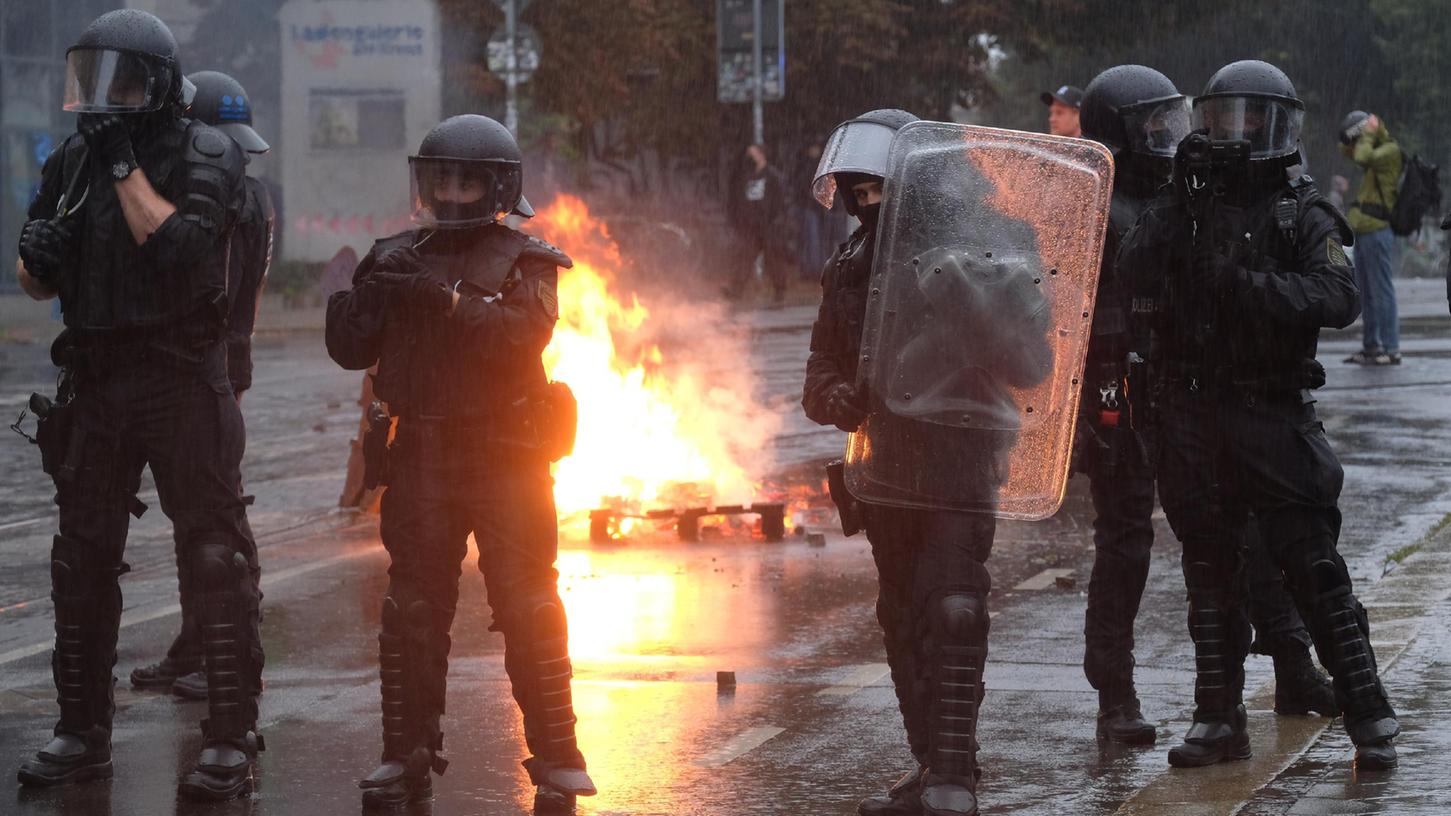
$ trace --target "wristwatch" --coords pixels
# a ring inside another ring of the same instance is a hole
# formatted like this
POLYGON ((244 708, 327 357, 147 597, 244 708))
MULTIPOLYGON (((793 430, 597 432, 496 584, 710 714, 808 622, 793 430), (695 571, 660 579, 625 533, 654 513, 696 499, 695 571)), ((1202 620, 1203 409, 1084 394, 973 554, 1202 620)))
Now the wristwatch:
POLYGON ((118 181, 123 180, 129 176, 137 167, 135 163, 127 160, 118 160, 111 166, 110 171, 114 180, 118 181))

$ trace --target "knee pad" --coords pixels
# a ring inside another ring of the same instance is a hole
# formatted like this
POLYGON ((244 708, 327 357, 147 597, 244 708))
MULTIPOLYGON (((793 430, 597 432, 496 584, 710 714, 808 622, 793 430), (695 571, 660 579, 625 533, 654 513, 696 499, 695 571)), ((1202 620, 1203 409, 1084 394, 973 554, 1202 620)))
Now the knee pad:
POLYGON ((529 599, 525 606, 530 639, 536 642, 567 638, 567 619, 563 605, 557 595, 552 593, 542 593, 529 599))
POLYGON ((60 595, 76 595, 84 590, 86 584, 84 571, 87 564, 94 557, 87 559, 82 543, 57 534, 53 540, 51 559, 51 575, 53 591, 60 595))
POLYGON ((1207 562, 1196 561, 1183 564, 1183 570, 1186 588, 1191 593, 1209 591, 1215 588, 1217 575, 1217 571, 1207 562))
POLYGON ((211 538, 194 545, 190 559, 192 574, 198 588, 211 592, 237 589, 244 583, 251 585, 246 557, 231 546, 211 538))
POLYGON ((959 591, 949 591, 937 597, 930 609, 934 629, 948 642, 975 641, 985 639, 989 625, 989 620, 984 599, 981 595, 959 591))
POLYGON ((56 534, 53 539, 51 562, 52 592, 62 596, 78 596, 103 591, 109 583, 114 588, 114 580, 130 568, 121 561, 111 563, 105 551, 80 540, 56 534))
POLYGON ((1351 593, 1351 581, 1343 561, 1337 556, 1321 557, 1311 562, 1309 569, 1309 585, 1317 598, 1335 598, 1351 593))

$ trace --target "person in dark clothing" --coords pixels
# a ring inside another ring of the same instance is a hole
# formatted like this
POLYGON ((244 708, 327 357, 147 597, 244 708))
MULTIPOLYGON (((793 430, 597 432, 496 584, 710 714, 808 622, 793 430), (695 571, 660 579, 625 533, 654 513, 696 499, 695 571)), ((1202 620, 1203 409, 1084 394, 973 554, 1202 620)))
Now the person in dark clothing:
MULTIPOLYGON (((988 620, 985 601, 991 582, 985 563, 992 546, 996 520, 992 515, 915 510, 858 502, 832 489, 843 511, 844 527, 858 511, 874 553, 880 584, 877 613, 909 744, 919 764, 885 794, 861 801, 860 814, 976 814, 976 709, 982 698, 981 675, 986 656, 988 620)), ((815 184, 818 202, 830 207, 836 195, 862 223, 827 263, 822 276, 823 297, 813 329, 802 402, 806 415, 817 423, 856 432, 868 417, 866 401, 855 385, 887 156, 894 131, 917 118, 901 110, 875 110, 840 125, 829 142, 815 184)))
POLYGON ((241 416, 228 384, 224 336, 227 295, 228 242, 242 206, 244 162, 237 144, 215 129, 182 116, 190 89, 178 66, 176 40, 160 19, 125 8, 96 18, 67 53, 66 109, 79 113, 78 130, 48 158, 20 245, 19 282, 35 298, 59 296, 66 329, 52 347, 52 358, 64 371, 58 401, 45 413, 38 432, 44 467, 56 483, 61 525, 51 555, 57 639, 52 662, 61 714, 51 742, 18 770, 20 783, 46 787, 110 775, 114 677, 128 515, 145 509, 136 496, 142 469, 149 465, 195 587, 195 606, 212 694, 201 755, 178 789, 183 796, 228 799, 249 791, 255 754, 261 748, 248 664, 258 604, 247 558, 255 549, 238 489, 244 441, 241 416))
MULTIPOLYGON (((275 217, 271 198, 265 186, 250 174, 244 178, 244 204, 230 243, 227 282, 228 306, 226 337, 228 379, 238 404, 252 383, 251 337, 271 257, 275 217)), ((187 699, 207 699, 207 681, 202 666, 203 655, 187 561, 182 556, 182 543, 178 539, 177 548, 182 604, 182 627, 162 661, 131 671, 132 687, 165 689, 187 699)), ((216 71, 202 71, 187 76, 196 90, 187 114, 230 136, 247 155, 266 153, 271 148, 252 127, 252 109, 244 88, 234 78, 216 71)), ((255 621, 252 641, 252 691, 261 692, 264 657, 259 627, 261 621, 255 621)), ((259 563, 255 549, 247 555, 259 603, 261 599, 259 563)))
POLYGON ((785 199, 781 175, 769 162, 763 145, 753 144, 747 148, 730 181, 727 213, 735 238, 731 281, 722 292, 731 301, 742 297, 753 274, 756 260, 760 258, 765 276, 773 288, 775 303, 783 300, 787 282, 787 273, 781 233, 785 223, 785 199))
MULTIPOLYGON (((522 195, 521 154, 510 132, 491 118, 468 114, 449 118, 431 130, 412 159, 416 229, 379 240, 357 266, 352 288, 332 295, 327 308, 326 343, 331 358, 349 371, 378 366, 374 390, 397 420, 396 434, 382 457, 369 462, 370 481, 384 483, 380 532, 391 559, 379 641, 383 718, 382 764, 361 782, 364 807, 395 806, 431 796, 431 771, 443 773, 441 717, 460 569, 470 532, 475 538, 496 629, 505 635, 505 666, 523 716, 536 813, 572 813, 576 796, 596 793, 575 738, 566 619, 556 585, 557 532, 550 463, 567 452, 574 430, 572 396, 547 380, 541 357, 558 316, 557 270, 573 264, 560 250, 505 226, 499 219, 508 214, 533 215, 522 195)), ((364 447, 382 452, 386 421, 364 447)))
MULTIPOLYGON (((1133 744, 1151 744, 1157 735, 1154 725, 1144 719, 1134 685, 1134 625, 1148 575, 1153 540, 1154 473, 1128 397, 1128 364, 1130 349, 1128 290, 1115 272, 1114 261, 1121 240, 1159 189, 1170 180, 1173 153, 1190 126, 1190 103, 1161 72, 1141 65, 1122 65, 1104 71, 1089 84, 1082 101, 1083 136, 1108 146, 1116 156, 1116 172, 1080 409, 1076 464, 1088 477, 1093 504, 1095 560, 1089 584, 1085 623, 1084 674, 1099 694, 1097 733, 1100 739, 1133 744)), ((1308 656, 1309 639, 1281 582, 1280 571, 1270 561, 1263 574, 1251 569, 1251 618, 1261 635, 1256 646, 1276 658, 1276 708, 1286 713, 1335 712, 1328 681, 1316 671, 1308 656)))
POLYGON ((1315 412, 1311 391, 1324 383, 1324 369, 1315 359, 1320 328, 1343 328, 1355 320, 1359 306, 1353 271, 1344 249, 1354 236, 1342 217, 1306 176, 1291 177, 1285 170, 1296 163, 1304 108, 1285 73, 1265 62, 1246 60, 1222 67, 1193 104, 1198 131, 1186 138, 1177 152, 1175 183, 1150 204, 1123 242, 1116 266, 1134 288, 1135 332, 1146 334, 1159 495, 1170 524, 1181 543, 1196 667, 1194 722, 1182 744, 1169 751, 1170 765, 1192 768, 1251 755, 1243 703, 1244 659, 1251 646, 1244 594, 1244 530, 1251 512, 1267 551, 1283 573, 1323 664, 1332 675, 1335 697, 1361 769, 1385 769, 1397 764, 1393 740, 1400 728, 1378 676, 1366 615, 1336 547, 1341 519, 1337 503, 1344 476, 1315 412))

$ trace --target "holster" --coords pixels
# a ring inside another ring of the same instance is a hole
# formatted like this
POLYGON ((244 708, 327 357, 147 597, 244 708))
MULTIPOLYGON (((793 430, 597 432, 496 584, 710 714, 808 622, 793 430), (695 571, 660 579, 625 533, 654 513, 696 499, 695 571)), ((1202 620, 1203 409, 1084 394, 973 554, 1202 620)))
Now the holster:
POLYGON ((382 402, 375 400, 369 406, 367 414, 368 418, 368 428, 364 435, 362 446, 364 462, 364 488, 371 490, 387 484, 387 453, 392 419, 382 402))
POLYGON ((74 475, 75 465, 79 452, 77 444, 79 440, 74 432, 74 409, 70 401, 52 402, 41 394, 32 394, 29 401, 30 410, 37 416, 36 443, 41 453, 43 471, 59 484, 70 479, 74 475))
POLYGON ((839 513, 843 535, 850 537, 863 529, 863 523, 860 503, 847 489, 844 473, 844 461, 839 459, 827 463, 826 468, 829 494, 839 513))
POLYGON ((551 381, 532 398, 528 411, 528 420, 533 426, 539 450, 553 463, 572 453, 576 441, 578 421, 578 403, 569 386, 563 382, 551 381))

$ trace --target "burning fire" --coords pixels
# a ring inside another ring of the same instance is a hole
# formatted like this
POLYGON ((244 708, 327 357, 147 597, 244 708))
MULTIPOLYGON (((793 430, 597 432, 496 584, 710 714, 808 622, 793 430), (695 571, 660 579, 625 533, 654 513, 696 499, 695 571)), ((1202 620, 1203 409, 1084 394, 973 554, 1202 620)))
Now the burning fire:
MULTIPOLYGON (((574 259, 573 269, 561 271, 559 286, 560 319, 543 359, 551 378, 569 384, 580 402, 578 437, 573 454, 557 464, 555 495, 563 524, 572 531, 587 523, 587 511, 603 506, 633 513, 663 507, 751 501, 757 489, 744 463, 759 473, 769 431, 763 428, 747 384, 721 383, 715 372, 698 361, 671 359, 654 340, 652 310, 635 295, 618 292, 633 260, 624 258, 603 223, 591 216, 583 200, 563 194, 528 223, 529 232, 556 245, 574 259)), ((699 332, 721 323, 694 318, 699 332)))

